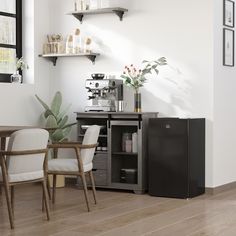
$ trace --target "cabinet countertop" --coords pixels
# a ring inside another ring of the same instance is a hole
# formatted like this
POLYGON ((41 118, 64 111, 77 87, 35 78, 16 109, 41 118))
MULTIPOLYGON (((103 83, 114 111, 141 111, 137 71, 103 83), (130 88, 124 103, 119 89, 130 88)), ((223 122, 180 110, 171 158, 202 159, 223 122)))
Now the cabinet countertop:
POLYGON ((78 115, 158 115, 158 112, 74 112, 78 115))

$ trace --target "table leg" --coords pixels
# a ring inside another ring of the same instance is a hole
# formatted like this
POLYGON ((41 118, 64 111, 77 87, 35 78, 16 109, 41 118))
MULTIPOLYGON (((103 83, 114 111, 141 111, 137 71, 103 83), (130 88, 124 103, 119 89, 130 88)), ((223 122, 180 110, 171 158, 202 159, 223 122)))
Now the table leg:
POLYGON ((2 137, 0 138, 1 140, 1 150, 6 150, 6 137, 2 137))
MULTIPOLYGON (((0 145, 1 143, 0 149, 2 150, 6 150, 6 137, 0 137, 0 145)), ((0 184, 0 195, 2 195, 2 189, 0 184)))

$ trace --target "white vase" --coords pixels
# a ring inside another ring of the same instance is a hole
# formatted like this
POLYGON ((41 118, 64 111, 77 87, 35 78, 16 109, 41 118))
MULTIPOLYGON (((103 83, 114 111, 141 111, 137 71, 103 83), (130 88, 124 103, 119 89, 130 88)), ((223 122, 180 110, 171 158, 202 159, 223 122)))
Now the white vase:
POLYGON ((10 80, 11 78, 11 83, 22 83, 22 77, 19 72, 19 70, 15 70, 17 71, 15 73, 11 75, 10 80))

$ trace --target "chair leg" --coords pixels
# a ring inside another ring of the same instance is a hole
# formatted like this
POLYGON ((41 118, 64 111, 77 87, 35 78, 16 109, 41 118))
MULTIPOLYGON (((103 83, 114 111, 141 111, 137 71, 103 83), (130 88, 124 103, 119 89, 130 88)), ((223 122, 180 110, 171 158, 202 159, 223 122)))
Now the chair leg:
MULTIPOLYGON (((49 181, 48 174, 45 178, 46 180, 47 189, 47 193, 48 195, 50 201, 51 199, 50 184, 49 181)), ((44 211, 45 207, 45 201, 44 192, 42 192, 42 211, 44 211)), ((43 186, 42 187, 43 189, 43 186)))
POLYGON ((90 212, 90 209, 88 197, 88 193, 86 180, 84 172, 82 172, 80 176, 82 181, 84 192, 86 202, 87 206, 88 212, 90 212))
POLYGON ((49 201, 47 189, 46 185, 46 181, 45 178, 42 182, 43 189, 43 193, 44 197, 43 197, 46 209, 47 219, 48 220, 50 220, 49 205, 49 201))
POLYGON ((10 191, 8 182, 5 179, 4 181, 4 186, 6 198, 8 210, 9 218, 11 229, 14 229, 14 223, 13 212, 11 202, 10 195, 10 191))
MULTIPOLYGON (((2 137, 1 139, 0 137, 0 150, 3 150, 3 152, 6 148, 6 137, 2 137)), ((3 190, 2 189, 2 185, 0 185, 0 196, 2 196, 3 190)), ((1 165, 1 160, 0 163, 0 170, 2 168, 1 165)))
POLYGON ((53 186, 52 199, 52 203, 54 204, 55 203, 56 191, 56 176, 58 175, 53 174, 53 186))
POLYGON ((52 199, 50 189, 50 184, 48 174, 46 178, 47 184, 47 188, 49 199, 50 201, 52 199))
POLYGON ((92 186, 93 195, 95 204, 97 204, 97 200, 96 191, 94 177, 92 171, 89 172, 90 179, 92 186))
POLYGON ((43 184, 42 187, 42 212, 44 212, 45 207, 45 203, 44 205, 45 201, 44 197, 43 184))
POLYGON ((11 193, 11 202, 12 208, 13 218, 14 216, 14 186, 12 186, 10 187, 11 193))
POLYGON ((10 223, 11 229, 14 229, 14 222, 12 206, 11 204, 10 189, 9 183, 7 177, 7 172, 5 164, 5 159, 4 161, 2 157, 1 159, 1 165, 3 181, 3 184, 5 192, 6 199, 8 210, 9 219, 10 223))

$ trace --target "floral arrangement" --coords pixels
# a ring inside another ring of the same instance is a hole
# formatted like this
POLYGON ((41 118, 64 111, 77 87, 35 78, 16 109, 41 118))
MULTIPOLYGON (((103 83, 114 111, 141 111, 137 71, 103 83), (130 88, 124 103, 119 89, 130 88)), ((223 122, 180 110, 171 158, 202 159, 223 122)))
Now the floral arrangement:
POLYGON ((147 80, 145 76, 148 74, 151 74, 153 70, 158 76, 159 70, 156 68, 159 66, 167 65, 167 62, 165 57, 162 57, 158 59, 153 61, 149 61, 145 60, 142 62, 143 66, 143 69, 138 69, 132 64, 129 66, 125 66, 125 68, 123 73, 121 76, 124 80, 125 85, 129 86, 127 87, 132 87, 135 91, 137 93, 139 92, 139 88, 144 86, 144 84, 147 80))
POLYGON ((16 58, 16 70, 20 70, 19 69, 23 71, 25 69, 29 69, 29 66, 28 65, 24 60, 22 56, 20 59, 16 58))

